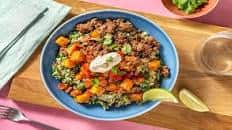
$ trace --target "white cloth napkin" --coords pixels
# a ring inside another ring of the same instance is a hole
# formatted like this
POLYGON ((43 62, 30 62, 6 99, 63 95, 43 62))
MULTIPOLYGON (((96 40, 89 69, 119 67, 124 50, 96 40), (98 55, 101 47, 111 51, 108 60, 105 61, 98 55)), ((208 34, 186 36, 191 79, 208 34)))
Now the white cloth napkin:
POLYGON ((37 22, 33 27, 31 27, 23 37, 7 52, 2 60, 0 60, 0 90, 6 82, 19 70, 31 55, 38 46, 48 35, 57 25, 68 13, 71 8, 61 4, 60 4, 52 0, 0 0, 0 51, 12 41, 36 16, 46 8, 49 8, 44 17, 37 22))

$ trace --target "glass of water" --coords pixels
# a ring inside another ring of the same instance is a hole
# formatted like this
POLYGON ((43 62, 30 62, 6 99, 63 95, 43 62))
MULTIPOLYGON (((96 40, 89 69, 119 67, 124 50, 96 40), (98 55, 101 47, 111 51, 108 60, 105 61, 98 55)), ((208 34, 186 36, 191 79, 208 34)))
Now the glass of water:
POLYGON ((208 38, 197 50, 197 59, 199 63, 201 69, 206 72, 209 73, 217 75, 230 76, 232 76, 232 32, 220 32, 208 38))

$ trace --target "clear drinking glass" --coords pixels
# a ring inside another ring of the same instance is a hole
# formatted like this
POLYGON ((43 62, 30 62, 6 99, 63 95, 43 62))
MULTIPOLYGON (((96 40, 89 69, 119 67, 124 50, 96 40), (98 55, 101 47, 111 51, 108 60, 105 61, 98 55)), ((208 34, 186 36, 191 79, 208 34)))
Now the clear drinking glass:
POLYGON ((208 73, 219 75, 228 76, 232 76, 232 32, 220 32, 208 38, 197 50, 198 50, 197 55, 197 59, 202 70, 208 73))

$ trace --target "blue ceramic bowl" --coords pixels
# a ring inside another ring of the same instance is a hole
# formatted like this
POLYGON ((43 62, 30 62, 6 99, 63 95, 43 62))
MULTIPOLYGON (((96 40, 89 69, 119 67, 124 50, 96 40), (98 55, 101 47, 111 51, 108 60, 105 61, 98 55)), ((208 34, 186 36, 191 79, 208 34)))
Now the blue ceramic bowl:
POLYGON ((143 105, 132 104, 125 107, 116 108, 112 108, 107 111, 103 110, 100 106, 94 105, 84 105, 78 104, 68 95, 57 88, 58 80, 52 77, 51 72, 51 67, 56 55, 58 48, 54 42, 56 37, 63 34, 67 34, 69 32, 74 28, 76 24, 83 22, 95 17, 103 19, 108 18, 122 18, 126 19, 130 21, 139 29, 147 32, 154 37, 160 42, 161 46, 161 54, 164 61, 170 68, 171 72, 170 78, 163 80, 161 86, 169 90, 172 90, 176 81, 179 69, 179 62, 177 52, 175 47, 173 43, 169 37, 157 24, 146 18, 140 15, 133 13, 125 11, 117 10, 101 10, 97 11, 93 11, 82 14, 74 17, 67 21, 56 29, 51 35, 48 39, 44 47, 43 47, 40 64, 41 77, 46 88, 52 97, 61 105, 68 110, 78 115, 93 119, 100 120, 119 120, 126 119, 138 116, 156 107, 160 103, 156 101, 144 103, 143 105))

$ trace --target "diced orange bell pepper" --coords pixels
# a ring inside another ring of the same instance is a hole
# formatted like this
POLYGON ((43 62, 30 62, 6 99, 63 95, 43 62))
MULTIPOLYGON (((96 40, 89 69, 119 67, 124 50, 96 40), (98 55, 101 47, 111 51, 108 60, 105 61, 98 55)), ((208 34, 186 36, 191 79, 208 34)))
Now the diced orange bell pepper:
POLYGON ((128 95, 130 100, 133 101, 137 102, 142 101, 142 94, 141 93, 137 93, 135 94, 130 94, 128 95))
POLYGON ((83 93, 82 92, 82 91, 78 89, 75 89, 71 91, 70 95, 73 97, 77 96, 83 93))
POLYGON ((67 59, 63 61, 63 65, 67 68, 71 68, 70 69, 76 66, 76 63, 73 61, 69 59, 67 59))
POLYGON ((130 79, 124 79, 122 83, 120 84, 120 88, 121 86, 124 90, 129 91, 132 89, 133 85, 133 81, 130 79))
POLYGON ((80 80, 84 77, 83 76, 82 72, 80 72, 75 75, 75 79, 80 80))
POLYGON ((76 43, 74 43, 67 48, 67 51, 70 56, 74 51, 78 50, 79 47, 80 49, 80 45, 77 41, 76 43))
POLYGON ((84 56, 82 52, 80 51, 76 51, 72 52, 72 54, 70 55, 70 59, 75 62, 78 63, 82 62, 83 60, 84 62, 84 56))
POLYGON ((100 86, 93 85, 95 86, 91 87, 89 91, 93 94, 94 94, 98 96, 102 95, 104 93, 104 89, 100 86))
POLYGON ((55 43, 60 46, 62 47, 67 46, 70 41, 69 39, 63 36, 59 36, 56 40, 55 43))
POLYGON ((112 92, 119 90, 118 89, 117 85, 113 84, 111 84, 105 88, 107 89, 105 90, 112 92))
POLYGON ((90 95, 89 92, 84 92, 83 94, 76 96, 74 100, 79 103, 88 103, 90 99, 90 95))
POLYGON ((148 68, 151 70, 156 71, 161 65, 160 60, 154 60, 148 63, 148 68))
POLYGON ((95 30, 91 32, 90 36, 93 38, 99 38, 100 36, 100 34, 98 30, 95 30))

